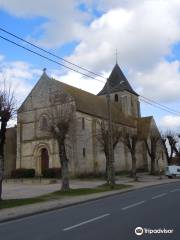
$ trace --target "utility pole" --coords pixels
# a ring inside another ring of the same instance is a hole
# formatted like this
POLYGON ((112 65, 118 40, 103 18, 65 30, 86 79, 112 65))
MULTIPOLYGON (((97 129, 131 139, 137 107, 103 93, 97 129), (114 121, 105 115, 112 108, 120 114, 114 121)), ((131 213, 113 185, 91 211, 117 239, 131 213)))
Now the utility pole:
POLYGON ((107 82, 107 92, 106 96, 107 100, 108 122, 108 153, 109 157, 108 161, 108 171, 107 178, 108 176, 108 181, 113 189, 115 182, 114 161, 114 157, 113 146, 112 126, 112 118, 111 107, 110 90, 110 82, 108 77, 107 82))

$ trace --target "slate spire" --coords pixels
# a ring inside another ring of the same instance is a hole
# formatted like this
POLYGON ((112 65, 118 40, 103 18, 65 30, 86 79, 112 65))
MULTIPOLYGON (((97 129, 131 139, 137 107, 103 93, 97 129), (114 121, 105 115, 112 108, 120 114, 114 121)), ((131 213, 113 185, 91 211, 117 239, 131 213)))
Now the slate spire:
MULTIPOLYGON (((127 79, 120 68, 118 64, 116 63, 109 77, 110 85, 110 93, 117 92, 125 90, 129 92, 138 96, 138 95, 132 88, 127 79)), ((102 95, 107 94, 107 82, 104 87, 98 94, 98 95, 102 95)))

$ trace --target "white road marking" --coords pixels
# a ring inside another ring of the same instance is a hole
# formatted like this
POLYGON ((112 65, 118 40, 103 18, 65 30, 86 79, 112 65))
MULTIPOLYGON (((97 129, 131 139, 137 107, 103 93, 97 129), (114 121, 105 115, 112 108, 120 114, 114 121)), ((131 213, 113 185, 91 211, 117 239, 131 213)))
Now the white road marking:
POLYGON ((180 188, 176 189, 174 189, 169 192, 175 192, 180 191, 180 188))
POLYGON ((122 210, 124 210, 137 206, 142 204, 146 202, 145 201, 141 201, 136 203, 135 203, 122 208, 122 210))
POLYGON ((168 194, 167 193, 163 193, 158 195, 157 195, 153 197, 152 198, 152 199, 156 199, 164 196, 168 194))
POLYGON ((79 227, 88 223, 101 219, 110 215, 109 213, 102 215, 88 220, 75 225, 68 227, 63 229, 63 231, 67 231, 72 229, 75 228, 79 227))

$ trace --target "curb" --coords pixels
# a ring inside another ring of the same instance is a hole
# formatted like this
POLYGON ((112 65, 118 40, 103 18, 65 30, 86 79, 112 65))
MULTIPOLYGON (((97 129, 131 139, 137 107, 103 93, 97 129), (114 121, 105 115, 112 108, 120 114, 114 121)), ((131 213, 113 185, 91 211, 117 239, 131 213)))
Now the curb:
MULTIPOLYGON (((101 196, 90 199, 82 200, 83 201, 78 201, 73 203, 65 204, 61 206, 51 207, 47 209, 39 210, 30 213, 20 214, 19 216, 11 217, 8 218, 3 220, 0 220, 0 224, 3 223, 10 222, 14 220, 17 220, 22 218, 26 218, 31 216, 38 215, 44 213, 50 212, 56 210, 67 208, 73 206, 79 205, 85 203, 91 202, 103 199, 112 197, 113 196, 124 194, 128 192, 136 191, 140 189, 151 188, 155 187, 156 186, 171 184, 175 183, 180 182, 180 181, 177 180, 177 181, 162 183, 160 183, 152 185, 147 186, 137 187, 131 188, 130 186, 130 189, 126 189, 118 191, 118 189, 116 192, 108 194, 108 195, 101 196)), ((88 196, 92 196, 92 193, 91 195, 88 196)))

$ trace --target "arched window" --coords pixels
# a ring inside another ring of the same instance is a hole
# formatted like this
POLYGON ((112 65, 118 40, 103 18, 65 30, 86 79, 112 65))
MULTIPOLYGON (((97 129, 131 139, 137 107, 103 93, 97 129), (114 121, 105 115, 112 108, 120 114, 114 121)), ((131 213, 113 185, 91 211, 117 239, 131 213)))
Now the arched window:
POLYGON ((119 95, 115 94, 114 99, 115 102, 118 102, 118 96, 119 95))

